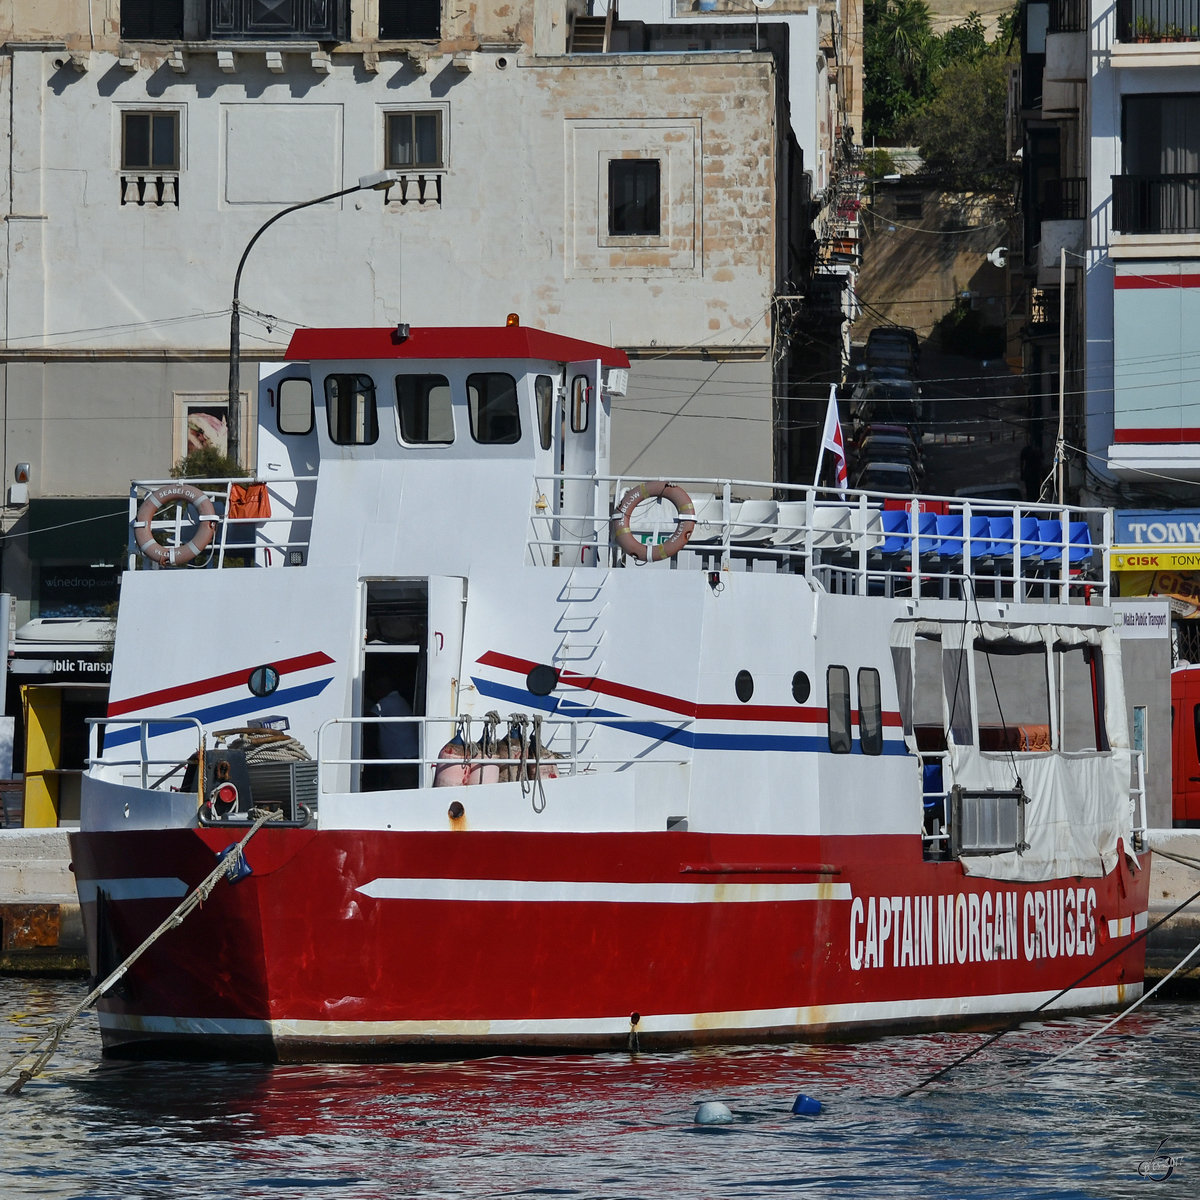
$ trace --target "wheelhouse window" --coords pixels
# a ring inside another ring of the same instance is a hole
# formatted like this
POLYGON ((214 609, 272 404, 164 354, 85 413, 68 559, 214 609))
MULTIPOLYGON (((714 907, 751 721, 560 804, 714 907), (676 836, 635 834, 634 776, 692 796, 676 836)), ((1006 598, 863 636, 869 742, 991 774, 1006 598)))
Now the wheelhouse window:
POLYGON ((398 417, 402 442, 410 444, 451 444, 455 439, 450 386, 447 378, 439 374, 402 374, 395 377, 398 417))
POLYGON ((609 161, 608 180, 608 215, 610 236, 658 236, 661 231, 660 186, 661 165, 658 159, 614 159, 609 161))
POLYGON ((348 35, 350 0, 207 0, 209 34, 214 38, 230 37, 311 38, 345 39, 348 35))
POLYGON ((183 18, 184 0, 120 0, 120 35, 123 40, 165 40, 182 38, 184 25, 183 18))
POLYGON ((551 449, 553 442, 553 420, 556 388, 554 378, 544 375, 540 375, 535 378, 535 395, 540 445, 543 450, 551 449))
POLYGON ((440 0, 379 0, 379 35, 382 40, 436 40, 441 38, 440 18, 441 8, 440 0))
POLYGON ((871 668, 863 668, 858 673, 859 723, 860 742, 863 754, 880 755, 883 749, 882 716, 880 677, 878 670, 871 668))
POLYGON ((387 113, 385 117, 385 168, 398 170, 439 169, 445 165, 442 147, 442 112, 436 109, 387 113))
POLYGON ((467 381, 468 407, 472 435, 475 441, 482 444, 514 444, 520 440, 521 432, 516 384, 513 377, 505 373, 477 373, 469 376, 467 381))
POLYGON ((851 753, 852 747, 850 676, 848 668, 841 666, 830 666, 827 671, 828 735, 830 749, 835 753, 851 753))
POLYGON ((307 379, 284 379, 279 383, 277 406, 277 425, 279 433, 287 435, 306 435, 312 431, 314 423, 314 406, 311 382, 307 379))
POLYGON ((131 172, 176 172, 180 166, 180 113, 174 110, 127 110, 122 113, 121 170, 131 172))
POLYGON ((360 374, 336 374, 326 377, 325 385, 329 432, 333 443, 341 445, 362 445, 375 443, 379 437, 375 388, 371 377, 360 374))

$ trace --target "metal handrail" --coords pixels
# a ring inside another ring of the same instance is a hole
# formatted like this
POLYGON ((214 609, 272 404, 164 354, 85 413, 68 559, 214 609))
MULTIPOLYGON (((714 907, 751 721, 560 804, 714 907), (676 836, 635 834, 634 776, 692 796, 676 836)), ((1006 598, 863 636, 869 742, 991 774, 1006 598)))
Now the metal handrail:
MULTIPOLYGON (((84 718, 89 730, 89 753, 85 763, 86 768, 136 766, 140 768, 141 787, 149 788, 148 775, 150 765, 164 766, 171 765, 173 770, 155 782, 155 787, 187 763, 187 759, 182 760, 176 755, 169 758, 154 759, 149 756, 149 730, 151 726, 160 725, 192 726, 197 732, 197 760, 201 767, 206 737, 205 729, 198 718, 190 716, 170 716, 136 717, 105 716, 84 718), (138 758, 116 758, 98 753, 99 727, 113 724, 130 725, 139 727, 137 744, 141 752, 138 758)), ((198 773, 202 781, 203 769, 198 773)))

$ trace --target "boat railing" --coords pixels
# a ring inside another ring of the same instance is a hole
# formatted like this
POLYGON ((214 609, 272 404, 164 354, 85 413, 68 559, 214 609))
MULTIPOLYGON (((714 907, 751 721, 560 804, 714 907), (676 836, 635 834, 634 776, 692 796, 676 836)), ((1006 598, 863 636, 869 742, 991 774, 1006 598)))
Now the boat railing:
POLYGON ((189 761, 197 761, 202 755, 206 739, 205 730, 199 719, 189 716, 156 716, 152 718, 106 716, 85 718, 89 731, 89 753, 86 762, 87 769, 100 768, 118 773, 121 783, 147 790, 160 790, 185 772, 189 761), (180 758, 178 751, 155 758, 151 753, 151 739, 165 733, 190 728, 196 732, 195 749, 191 757, 180 758), (110 726, 124 726, 133 730, 133 736, 115 744, 122 745, 127 741, 137 749, 136 756, 118 757, 113 752, 114 740, 106 737, 107 749, 101 741, 102 735, 110 726))
POLYGON ((137 536, 144 523, 155 540, 171 546, 186 547, 205 521, 213 524, 213 535, 190 563, 197 568, 302 566, 308 559, 317 480, 316 476, 274 476, 269 480, 202 478, 136 481, 131 484, 129 500, 130 521, 128 547, 128 569, 157 569, 158 565, 139 551, 137 536), (199 490, 211 505, 212 513, 200 512, 188 503, 169 500, 143 521, 138 514, 150 496, 181 483, 199 490))
MULTIPOLYGON (((540 723, 540 750, 530 748, 531 725, 524 725, 524 753, 485 753, 469 731, 465 739, 463 718, 439 716, 386 717, 334 717, 322 723, 317 734, 318 795, 357 790, 348 782, 360 772, 383 770, 377 786, 364 791, 433 787, 440 771, 464 770, 474 776, 473 781, 498 781, 499 768, 508 768, 514 779, 571 775, 600 770, 618 772, 647 761, 653 748, 667 746, 694 722, 692 718, 654 719, 662 733, 648 750, 643 741, 637 754, 603 758, 589 744, 596 727, 645 730, 645 722, 636 718, 612 716, 546 717, 540 723), (379 726, 408 726, 416 729, 416 753, 409 757, 388 757, 347 749, 348 734, 379 726), (399 782, 388 782, 386 773, 396 767, 408 772, 399 782), (340 779, 330 783, 329 772, 340 772, 340 779), (490 769, 497 768, 496 779, 490 769)), ((649 759, 657 763, 683 764, 691 760, 685 755, 649 759)), ((505 718, 499 726, 501 741, 509 727, 505 718)), ((477 732, 482 724, 476 719, 471 726, 477 732)))
POLYGON ((669 499, 650 497, 628 512, 630 536, 648 548, 668 542, 686 520, 694 524, 685 546, 656 563, 640 563, 616 540, 618 505, 637 481, 621 476, 554 475, 536 478, 525 561, 535 565, 592 565, 804 574, 830 592, 1105 603, 1110 593, 1111 509, 928 496, 906 496, 729 479, 682 478, 670 481, 688 494, 695 512, 680 514, 669 499))

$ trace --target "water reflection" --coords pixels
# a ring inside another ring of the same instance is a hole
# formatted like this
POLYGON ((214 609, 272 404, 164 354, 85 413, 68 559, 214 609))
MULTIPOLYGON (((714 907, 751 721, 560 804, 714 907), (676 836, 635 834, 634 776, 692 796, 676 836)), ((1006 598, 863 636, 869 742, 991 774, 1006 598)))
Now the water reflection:
MULTIPOLYGON (((1196 1006, 1168 1006, 1135 1014, 1109 1035, 1037 1076, 1029 1071, 1097 1029, 1096 1018, 1031 1024, 993 1044, 937 1085, 900 1101, 898 1095, 984 1039, 978 1034, 928 1035, 845 1045, 740 1047, 665 1054, 486 1058, 459 1063, 285 1066, 100 1062, 94 1017, 82 1017, 45 1077, 30 1084, 19 1099, 4 1098, 0 1131, 0 1195, 58 1197, 387 1197, 552 1196, 622 1198, 821 1196, 1103 1197, 1195 1195, 1196 1143, 1191 1117, 1199 1081, 1196 1006), (1136 1170, 1163 1140, 1180 1163, 1170 1179, 1149 1184, 1136 1170), (702 1100, 721 1100, 735 1113, 730 1126, 698 1127, 691 1121, 702 1100), (824 1110, 818 1117, 793 1117, 789 1108, 798 1091, 821 1099, 824 1110)), ((32 1038, 79 999, 71 984, 0 981, 0 1047, 7 1053, 32 1038)))

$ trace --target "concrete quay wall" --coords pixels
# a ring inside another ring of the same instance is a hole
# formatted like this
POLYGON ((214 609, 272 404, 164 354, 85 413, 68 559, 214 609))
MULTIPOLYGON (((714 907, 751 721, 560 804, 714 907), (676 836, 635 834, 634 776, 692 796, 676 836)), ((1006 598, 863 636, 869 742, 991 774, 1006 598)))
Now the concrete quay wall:
POLYGON ((82 920, 69 861, 70 857, 66 829, 0 829, 0 973, 86 973, 88 965, 82 920))

